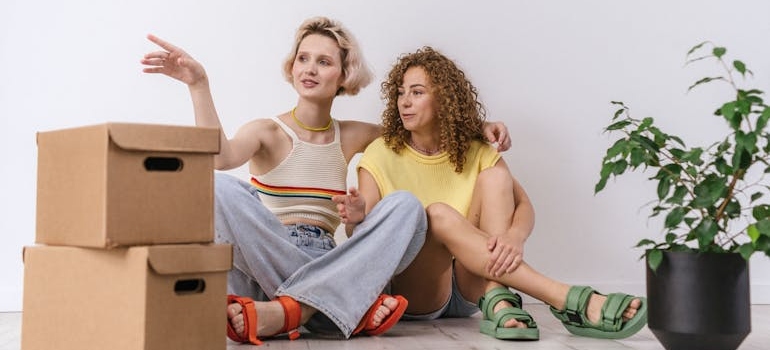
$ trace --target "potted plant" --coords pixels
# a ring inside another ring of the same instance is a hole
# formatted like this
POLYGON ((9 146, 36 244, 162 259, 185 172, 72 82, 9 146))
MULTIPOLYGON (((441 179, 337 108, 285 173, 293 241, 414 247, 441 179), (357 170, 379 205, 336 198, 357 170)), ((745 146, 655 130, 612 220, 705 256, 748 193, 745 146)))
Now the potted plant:
POLYGON ((767 178, 770 173, 770 134, 767 127, 770 110, 762 99, 763 90, 740 88, 735 80, 753 74, 741 60, 727 61, 725 48, 704 41, 687 52, 687 64, 705 60, 714 60, 725 73, 721 75, 702 78, 689 87, 688 91, 703 84, 719 82, 729 84, 735 92, 734 96, 715 108, 714 116, 724 119, 727 125, 724 138, 704 147, 688 147, 680 137, 665 133, 656 126, 652 118, 637 119, 632 117, 629 108, 622 102, 611 102, 618 107, 606 132, 621 135, 606 151, 594 193, 602 192, 609 178, 642 168, 653 175, 648 179, 657 182, 657 195, 651 206, 651 217, 659 217, 663 224, 662 239, 642 239, 636 246, 644 249, 647 266, 648 326, 666 349, 736 349, 750 331, 750 312, 748 260, 755 252, 763 252, 770 257, 770 183, 767 178))

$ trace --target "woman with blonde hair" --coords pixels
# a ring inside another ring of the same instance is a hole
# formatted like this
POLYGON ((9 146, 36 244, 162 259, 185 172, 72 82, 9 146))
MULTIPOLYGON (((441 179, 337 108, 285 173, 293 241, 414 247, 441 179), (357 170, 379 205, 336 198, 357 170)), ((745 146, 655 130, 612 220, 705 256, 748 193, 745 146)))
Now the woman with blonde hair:
MULTIPOLYGON (((219 172, 215 179, 215 241, 234 245, 234 267, 228 275, 228 336, 234 341, 258 344, 261 337, 288 332, 291 339, 298 337, 297 327, 303 326, 318 333, 337 333, 345 339, 354 333, 381 334, 399 320, 407 301, 399 296, 380 295, 388 280, 409 263, 424 240, 425 217, 414 210, 420 203, 407 193, 397 193, 377 207, 377 215, 338 248, 332 236, 340 221, 330 197, 345 192, 348 162, 380 133, 379 126, 362 122, 337 120, 330 116, 333 100, 340 95, 355 95, 373 79, 354 38, 338 22, 321 17, 307 19, 298 29, 294 44, 283 68, 287 80, 299 94, 296 106, 276 117, 252 120, 239 128, 234 137, 228 138, 222 131, 220 152, 215 158, 215 169, 220 170, 234 169, 248 162, 251 176, 249 183, 219 172), (395 233, 386 237, 372 231, 390 228, 395 233)), ((193 101, 196 125, 221 128, 204 67, 181 49, 151 34, 149 39, 164 50, 148 53, 142 61, 146 73, 162 73, 187 84, 193 101)))
POLYGON ((358 165, 359 193, 351 190, 351 195, 335 197, 343 222, 351 226, 364 222, 382 200, 393 193, 406 190, 414 193, 426 209, 429 225, 424 245, 410 266, 392 280, 391 292, 401 294, 410 300, 404 319, 433 319, 441 317, 467 317, 481 310, 483 315, 480 331, 499 339, 539 340, 539 330, 531 315, 522 309, 521 297, 508 288, 513 288, 549 304, 553 313, 570 332, 580 335, 607 338, 620 338, 632 335, 646 324, 646 299, 619 293, 603 296, 587 286, 570 286, 542 275, 523 260, 524 244, 534 226, 534 211, 526 192, 513 176, 498 152, 485 142, 482 130, 485 114, 476 89, 454 62, 429 46, 412 53, 401 56, 381 86, 386 108, 382 115, 383 136, 369 145, 358 165))

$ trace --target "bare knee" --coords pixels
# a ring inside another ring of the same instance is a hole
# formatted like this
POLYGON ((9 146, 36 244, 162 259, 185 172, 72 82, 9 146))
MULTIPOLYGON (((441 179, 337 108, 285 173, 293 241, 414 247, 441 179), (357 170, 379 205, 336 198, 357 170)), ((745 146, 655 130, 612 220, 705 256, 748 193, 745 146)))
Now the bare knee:
POLYGON ((513 177, 508 169, 496 166, 495 167, 491 167, 484 170, 480 173, 476 181, 476 190, 482 191, 493 191, 499 193, 512 193, 513 189, 513 177))
POLYGON ((434 203, 427 206, 425 210, 427 215, 430 231, 435 235, 441 235, 441 233, 445 232, 452 227, 457 227, 457 223, 464 218, 452 207, 444 203, 434 203))

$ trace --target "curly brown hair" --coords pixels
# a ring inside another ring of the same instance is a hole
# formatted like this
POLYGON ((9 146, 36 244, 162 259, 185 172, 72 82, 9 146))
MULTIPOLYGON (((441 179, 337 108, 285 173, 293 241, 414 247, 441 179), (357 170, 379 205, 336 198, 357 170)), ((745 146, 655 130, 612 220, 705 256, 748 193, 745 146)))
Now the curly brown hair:
POLYGON ((455 166, 455 171, 461 173, 465 162, 465 155, 473 140, 485 140, 482 130, 487 111, 478 99, 478 91, 467 78, 465 74, 452 60, 430 47, 425 46, 415 52, 400 56, 389 73, 386 81, 381 84, 381 91, 386 107, 382 114, 383 138, 388 147, 397 153, 401 152, 410 136, 410 132, 404 128, 397 105, 398 89, 403 83, 404 74, 410 67, 422 67, 429 79, 438 105, 436 116, 439 122, 440 134, 440 148, 448 152, 451 161, 455 166))

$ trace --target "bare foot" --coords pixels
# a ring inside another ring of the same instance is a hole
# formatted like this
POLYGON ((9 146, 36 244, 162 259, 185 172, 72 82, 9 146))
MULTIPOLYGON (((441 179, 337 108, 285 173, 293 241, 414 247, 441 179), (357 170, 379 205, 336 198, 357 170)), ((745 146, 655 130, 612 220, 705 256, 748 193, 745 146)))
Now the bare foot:
MULTIPOLYGON (((261 336, 268 335, 273 335, 279 332, 283 328, 284 320, 284 314, 282 306, 278 301, 262 302, 255 301, 254 304, 257 315, 257 325, 249 325, 256 328, 256 334, 261 336)), ((236 333, 245 338, 247 335, 245 329, 245 325, 243 311, 243 307, 237 303, 232 303, 227 306, 227 313, 229 321, 236 333)))
MULTIPOLYGON (((601 309, 603 305, 607 298, 606 296, 595 293, 593 293, 588 303, 587 312, 587 316, 590 322, 595 324, 599 322, 601 317, 601 309)), ((632 300, 628 307, 624 311, 622 315, 623 321, 624 322, 628 321, 634 317, 641 306, 641 300, 637 298, 632 300)))
POLYGON ((375 328, 380 326, 385 319, 397 308, 398 304, 398 300, 392 297, 387 297, 389 298, 384 299, 382 304, 379 305, 373 316, 371 324, 375 328))

